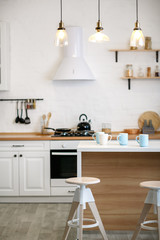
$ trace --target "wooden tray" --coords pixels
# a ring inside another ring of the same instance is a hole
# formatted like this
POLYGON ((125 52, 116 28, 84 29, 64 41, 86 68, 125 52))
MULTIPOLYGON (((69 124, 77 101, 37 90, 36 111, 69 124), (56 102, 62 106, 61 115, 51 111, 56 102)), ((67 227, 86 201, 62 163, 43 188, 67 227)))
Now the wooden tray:
POLYGON ((141 130, 142 130, 144 124, 144 120, 147 120, 147 124, 149 124, 149 120, 152 120, 152 124, 155 130, 156 131, 160 126, 160 117, 156 112, 148 111, 146 112, 145 112, 142 114, 140 116, 138 120, 138 125, 141 130))
POLYGON ((139 134, 140 130, 141 129, 124 129, 124 132, 130 134, 139 134))

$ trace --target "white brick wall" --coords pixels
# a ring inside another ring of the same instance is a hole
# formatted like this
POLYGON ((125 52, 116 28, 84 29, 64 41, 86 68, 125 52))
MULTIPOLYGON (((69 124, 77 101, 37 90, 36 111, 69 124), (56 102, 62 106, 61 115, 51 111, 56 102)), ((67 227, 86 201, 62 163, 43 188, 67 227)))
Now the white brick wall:
MULTIPOLYGON (((25 132, 40 131, 40 119, 43 113, 52 112, 52 116, 50 126, 57 128, 60 127, 76 127, 80 113, 86 113, 92 121, 92 129, 97 130, 101 129, 102 122, 112 121, 112 130, 123 130, 124 128, 137 127, 137 120, 141 113, 148 110, 155 111, 160 114, 160 80, 135 80, 131 82, 131 90, 128 92, 127 81, 119 79, 123 73, 126 64, 133 63, 135 72, 140 65, 145 70, 147 66, 151 66, 152 70, 156 67, 155 57, 155 53, 141 53, 138 55, 135 53, 119 53, 119 62, 115 64, 114 57, 114 53, 107 51, 112 48, 127 48, 131 32, 134 26, 135 18, 135 0, 101 0, 102 9, 101 14, 104 31, 110 38, 110 42, 103 44, 93 44, 88 42, 88 38, 94 31, 97 19, 97 0, 71 0, 63 1, 63 18, 65 25, 83 26, 84 52, 88 63, 96 77, 96 81, 90 82, 79 81, 75 82, 53 82, 52 78, 61 59, 61 49, 54 46, 54 39, 59 20, 59 0, 0 0, 0 20, 6 21, 10 23, 11 33, 11 87, 9 92, 0 92, 0 98, 44 98, 44 102, 37 102, 37 109, 28 111, 32 122, 30 125, 25 125, 15 124, 14 120, 16 116, 16 104, 9 102, 0 102, 0 132, 25 132)), ((159 28, 160 16, 159 12, 160 6, 160 0, 139 0, 139 20, 145 36, 152 36, 153 48, 160 48, 160 33, 159 28)))

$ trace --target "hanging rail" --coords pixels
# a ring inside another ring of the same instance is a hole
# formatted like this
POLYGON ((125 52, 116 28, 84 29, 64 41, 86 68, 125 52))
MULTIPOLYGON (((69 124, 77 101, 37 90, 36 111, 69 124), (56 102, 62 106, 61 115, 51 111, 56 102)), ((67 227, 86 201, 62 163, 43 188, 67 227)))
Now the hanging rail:
POLYGON ((41 98, 22 98, 20 99, 0 99, 0 101, 27 101, 28 99, 32 100, 41 101, 45 99, 41 98))

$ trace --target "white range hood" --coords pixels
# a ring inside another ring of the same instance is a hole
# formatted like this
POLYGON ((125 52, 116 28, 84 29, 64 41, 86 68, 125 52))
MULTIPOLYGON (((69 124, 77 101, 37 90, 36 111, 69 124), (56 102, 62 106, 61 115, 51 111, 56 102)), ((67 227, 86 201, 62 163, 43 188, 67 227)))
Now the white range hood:
POLYGON ((92 73, 88 65, 84 59, 83 54, 83 49, 82 42, 83 44, 82 35, 82 29, 83 28, 75 26, 77 27, 66 27, 66 29, 68 36, 68 46, 64 46, 63 49, 63 58, 57 70, 53 80, 95 80, 95 78, 92 73))

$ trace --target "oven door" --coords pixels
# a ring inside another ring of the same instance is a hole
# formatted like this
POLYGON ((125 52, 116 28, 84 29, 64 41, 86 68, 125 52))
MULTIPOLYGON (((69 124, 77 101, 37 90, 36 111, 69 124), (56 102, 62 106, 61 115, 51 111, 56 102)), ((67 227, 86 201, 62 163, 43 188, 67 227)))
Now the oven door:
POLYGON ((77 177, 77 150, 51 150, 50 155, 51 153, 50 159, 51 173, 50 171, 51 177, 51 186, 69 186, 69 184, 65 183, 65 179, 72 177, 77 177))

